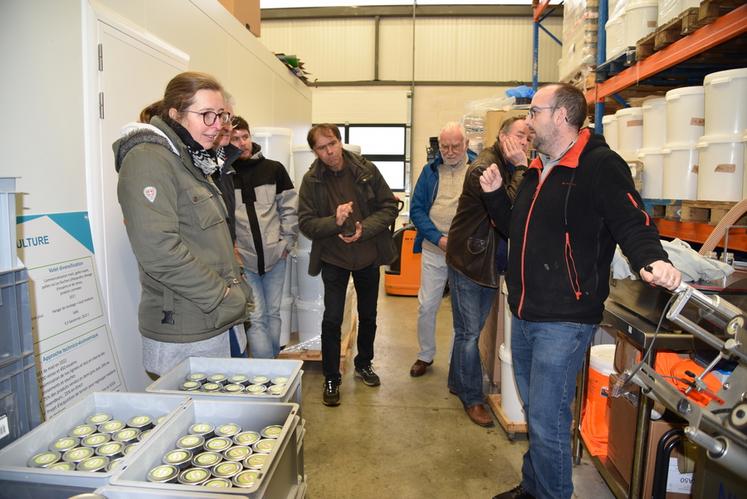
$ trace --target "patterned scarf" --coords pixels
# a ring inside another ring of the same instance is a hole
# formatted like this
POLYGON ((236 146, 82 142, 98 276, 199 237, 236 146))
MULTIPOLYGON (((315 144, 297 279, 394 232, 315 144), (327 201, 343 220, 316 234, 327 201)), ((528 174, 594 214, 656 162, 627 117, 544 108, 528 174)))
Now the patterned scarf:
POLYGON ((202 171, 205 176, 211 176, 219 167, 216 157, 215 152, 211 150, 207 150, 201 145, 195 141, 187 129, 174 120, 168 120, 168 123, 185 145, 194 165, 202 171))

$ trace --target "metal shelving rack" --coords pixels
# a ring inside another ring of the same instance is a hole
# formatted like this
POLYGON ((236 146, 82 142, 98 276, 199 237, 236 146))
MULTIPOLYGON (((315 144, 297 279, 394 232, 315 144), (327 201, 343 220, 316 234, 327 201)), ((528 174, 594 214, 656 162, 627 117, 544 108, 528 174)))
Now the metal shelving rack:
POLYGON ((557 43, 562 46, 562 41, 554 35, 542 25, 542 21, 552 13, 556 7, 562 5, 562 1, 556 5, 550 6, 550 0, 542 0, 533 6, 533 44, 532 67, 532 87, 536 92, 539 82, 539 69, 538 65, 539 51, 539 34, 540 30, 544 31, 549 37, 557 43))

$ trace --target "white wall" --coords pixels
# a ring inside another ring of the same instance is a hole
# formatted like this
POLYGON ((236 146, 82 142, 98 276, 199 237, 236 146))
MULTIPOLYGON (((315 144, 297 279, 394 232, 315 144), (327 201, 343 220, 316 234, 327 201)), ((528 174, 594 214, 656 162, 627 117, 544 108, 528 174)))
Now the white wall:
MULTIPOLYGON (((0 137, 4 153, 0 168, 0 176, 18 176, 17 190, 26 193, 17 214, 25 215, 86 209, 84 170, 84 55, 82 19, 89 4, 88 0, 3 0, 0 4, 0 66, 3 70, 0 86, 0 108, 9 119, 0 120, 0 137)), ((303 142, 311 119, 311 91, 285 68, 268 50, 215 0, 101 0, 101 4, 190 55, 190 69, 208 72, 216 76, 238 101, 237 110, 254 125, 287 127, 294 130, 294 142, 303 142)), ((140 110, 133 109, 133 121, 140 110)))

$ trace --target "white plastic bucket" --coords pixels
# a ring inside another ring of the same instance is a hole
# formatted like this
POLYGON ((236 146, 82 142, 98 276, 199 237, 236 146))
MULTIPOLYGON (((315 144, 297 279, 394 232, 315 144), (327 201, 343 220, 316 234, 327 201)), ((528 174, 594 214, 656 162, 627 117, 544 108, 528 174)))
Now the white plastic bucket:
POLYGON ((663 198, 663 181, 664 155, 661 149, 653 148, 645 148, 639 150, 638 156, 643 165, 642 189, 641 194, 643 198, 650 199, 659 199, 663 198))
POLYGON ((501 298, 504 308, 503 322, 504 340, 505 347, 510 351, 511 347, 512 327, 512 313, 508 301, 508 292, 505 279, 501 278, 501 298))
POLYGON ((361 146, 353 144, 343 144, 343 149, 357 154, 360 155, 362 150, 361 146))
POLYGON ((319 302, 323 301, 324 293, 324 287, 321 275, 311 276, 308 274, 308 270, 310 258, 310 252, 298 250, 295 256, 298 281, 298 292, 297 296, 301 301, 312 302, 319 302))
POLYGON ((693 200, 697 199, 698 169, 698 152, 695 145, 687 144, 668 144, 662 151, 664 157, 662 198, 667 199, 693 200))
POLYGON ((681 13, 691 7, 699 7, 701 0, 659 0, 657 20, 659 26, 660 26, 675 18, 681 13))
POLYGON ((663 147, 666 142, 666 99, 662 97, 645 100, 642 105, 643 117, 643 140, 642 147, 648 149, 655 148, 659 149, 663 147))
POLYGON ((697 146, 699 159, 697 198, 701 200, 714 201, 730 201, 737 202, 742 200, 744 196, 743 190, 744 178, 744 140, 742 136, 736 135, 719 135, 715 136, 703 136, 697 146))
POLYGON ((290 336, 292 328, 292 312, 294 301, 293 297, 283 297, 281 302, 280 311, 281 324, 280 341, 280 345, 284 346, 288 344, 290 340, 290 336))
POLYGON ((672 144, 679 143, 695 144, 704 133, 704 90, 702 86, 693 86, 674 89, 666 93, 666 112, 667 119, 666 130, 667 142, 672 144))
POLYGON ((618 142, 617 135, 618 131, 617 126, 617 119, 615 115, 605 115, 602 120, 603 128, 603 135, 607 144, 609 145, 610 149, 614 150, 618 150, 618 142))
POLYGON ((740 134, 747 129, 747 68, 743 68, 717 72, 706 75, 704 80, 705 110, 705 135, 740 134))
POLYGON ((288 172, 290 177, 294 178, 293 166, 291 156, 292 130, 287 128, 271 127, 252 127, 251 132, 253 141, 261 146, 261 150, 264 157, 281 162, 288 172))
POLYGON ((625 26, 623 16, 617 16, 607 21, 605 25, 606 35, 606 60, 609 60, 622 52, 626 46, 625 43, 625 26))
POLYGON ((293 165, 292 169, 294 173, 292 177, 295 188, 297 192, 300 188, 304 174, 309 170, 309 168, 316 159, 316 157, 311 149, 306 145, 297 145, 292 148, 293 165))
POLYGON ((624 46, 627 47, 635 46, 639 40, 655 30, 657 26, 658 4, 658 0, 632 0, 625 8, 623 16, 625 38, 624 39, 624 46))
POLYGON ((525 422, 525 416, 514 377, 512 359, 510 350, 506 348, 505 344, 501 344, 499 351, 499 357, 501 361, 501 406, 506 417, 511 423, 521 423, 525 422))
POLYGON ((608 376, 614 372, 614 361, 616 345, 612 344, 605 344, 592 346, 590 350, 590 368, 603 375, 608 376))
POLYGON ((315 302, 307 302, 300 300, 295 300, 295 307, 298 319, 298 330, 299 342, 304 342, 321 335, 321 326, 324 309, 323 303, 315 302))
POLYGON ((618 133, 618 147, 617 151, 626 159, 635 159, 637 156, 637 150, 642 147, 643 139, 643 111, 641 107, 623 108, 616 112, 618 133))

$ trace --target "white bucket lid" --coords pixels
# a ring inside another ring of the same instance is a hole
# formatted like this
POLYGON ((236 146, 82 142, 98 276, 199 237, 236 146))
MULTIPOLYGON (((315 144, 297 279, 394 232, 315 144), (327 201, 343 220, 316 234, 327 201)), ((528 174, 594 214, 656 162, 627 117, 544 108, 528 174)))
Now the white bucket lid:
POLYGON ((275 135, 289 136, 292 135, 292 130, 288 128, 276 127, 251 127, 251 133, 253 137, 263 137, 275 135))
POLYGON ((613 26, 623 24, 624 20, 621 12, 621 14, 617 15, 617 16, 610 19, 605 23, 605 28, 608 28, 607 29, 611 26, 613 26))
POLYGON ((693 143, 687 143, 680 142, 676 143, 666 143, 662 149, 662 154, 667 154, 673 151, 686 150, 690 150, 692 151, 696 149, 697 144, 693 143))
POLYGON ((657 98, 651 98, 644 101, 641 106, 643 110, 649 110, 655 108, 661 107, 666 105, 666 101, 665 97, 659 97, 657 98))
POLYGON ((742 68, 736 69, 727 70, 711 73, 705 76, 704 81, 704 86, 713 84, 713 80, 719 79, 728 79, 743 78, 747 78, 747 68, 742 68))
POLYGON ((604 115, 602 119, 602 121, 603 125, 607 125, 615 121, 616 121, 617 117, 613 114, 609 115, 604 115))
POLYGON ((685 95, 690 95, 703 94, 704 90, 703 86, 692 86, 688 87, 683 87, 674 89, 669 91, 665 94, 665 98, 667 101, 675 99, 681 97, 685 95))
POLYGON ((590 356, 590 367, 599 373, 606 376, 614 372, 614 360, 616 348, 616 345, 612 344, 610 345, 596 345, 591 347, 590 356))
POLYGON ((639 158, 643 158, 647 156, 659 155, 663 155, 664 154, 662 149, 660 148, 642 148, 637 150, 637 153, 639 158))
POLYGON ((697 148, 702 148, 706 147, 711 144, 713 144, 743 142, 747 139, 747 135, 737 134, 715 134, 711 135, 705 135, 700 137, 697 144, 697 148))
POLYGON ((635 9, 657 7, 657 9, 659 4, 658 0, 631 0, 625 7, 625 12, 635 9))
POLYGON ((618 119, 622 116, 642 116, 643 111, 641 107, 628 107, 630 108, 625 108, 618 110, 615 114, 618 118, 618 119))

